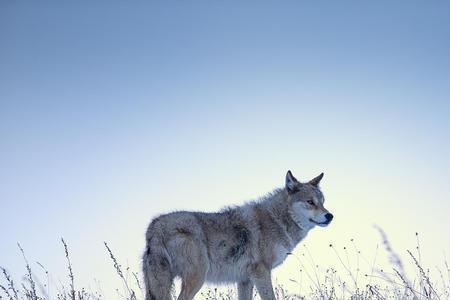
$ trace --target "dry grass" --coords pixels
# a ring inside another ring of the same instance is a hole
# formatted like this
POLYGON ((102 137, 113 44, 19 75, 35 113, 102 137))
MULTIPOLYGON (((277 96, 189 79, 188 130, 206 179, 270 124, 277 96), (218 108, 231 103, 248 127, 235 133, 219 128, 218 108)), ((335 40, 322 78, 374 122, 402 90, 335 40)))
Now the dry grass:
MULTIPOLYGON (((382 243, 389 258, 390 270, 383 270, 376 266, 378 247, 374 258, 370 260, 362 255, 354 241, 350 240, 351 246, 339 249, 330 243, 330 250, 335 254, 337 262, 343 271, 339 272, 333 268, 329 268, 322 271, 316 263, 308 248, 304 246, 303 253, 299 256, 291 255, 297 259, 299 266, 299 273, 296 279, 290 279, 293 283, 298 284, 301 290, 296 293, 291 292, 281 285, 276 284, 275 291, 277 299, 308 299, 333 300, 348 299, 355 300, 378 299, 410 299, 414 300, 433 299, 443 300, 450 299, 450 269, 448 263, 444 261, 443 270, 436 267, 437 279, 431 278, 430 271, 421 261, 421 253, 418 233, 416 233, 417 243, 415 251, 407 250, 407 263, 413 266, 416 271, 412 276, 406 272, 404 263, 400 256, 394 251, 387 236, 381 228, 377 228, 380 234, 382 243)), ((68 286, 50 286, 49 273, 43 265, 38 262, 35 264, 44 271, 46 277, 42 279, 35 276, 22 247, 18 244, 19 250, 23 256, 26 273, 19 285, 15 282, 5 268, 0 267, 3 278, 0 282, 0 300, 104 300, 102 291, 90 291, 77 287, 69 253, 69 248, 63 238, 61 241, 65 252, 68 275, 68 286), (58 292, 50 294, 53 289, 58 292)), ((118 300, 137 300, 141 298, 143 285, 137 272, 130 272, 129 268, 123 269, 109 246, 105 241, 106 252, 110 256, 113 266, 123 285, 123 289, 116 289, 118 300)), ((234 287, 227 288, 211 288, 204 290, 197 295, 197 299, 216 300, 226 300, 237 299, 234 287)), ((259 297, 255 290, 255 298, 259 297)), ((175 300, 175 291, 173 295, 175 300)))

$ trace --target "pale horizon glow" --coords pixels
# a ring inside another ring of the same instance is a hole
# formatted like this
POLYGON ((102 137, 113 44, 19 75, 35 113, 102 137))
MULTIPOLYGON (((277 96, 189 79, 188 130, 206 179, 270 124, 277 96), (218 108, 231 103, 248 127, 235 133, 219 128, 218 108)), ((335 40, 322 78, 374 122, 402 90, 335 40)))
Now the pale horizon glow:
MULTIPOLYGON (((321 3, 289 1, 285 3, 265 2, 256 7, 250 3, 227 2, 165 3, 19 3, 4 0, 0 5, 0 126, 0 264, 18 278, 27 272, 15 242, 20 242, 37 275, 42 275, 36 261, 47 267, 56 283, 67 280, 64 252, 59 240, 63 236, 69 245, 77 285, 94 287, 95 280, 100 280, 104 294, 112 297, 120 283, 102 243, 107 241, 123 265, 140 272, 140 260, 147 223, 159 214, 176 210, 214 211, 260 197, 283 184, 288 168, 300 181, 306 181, 324 171, 322 186, 326 206, 336 217, 328 228, 314 228, 304 242, 321 267, 340 265, 329 243, 342 250, 352 238, 369 260, 377 253, 381 264, 387 265, 387 259, 374 224, 384 229, 396 251, 407 261, 406 249, 415 249, 418 231, 425 264, 431 268, 442 263, 450 248, 450 200, 450 40, 450 8, 448 2, 399 1, 321 3)), ((295 285, 288 279, 297 276, 298 262, 291 256, 275 273, 275 277, 293 289, 295 285)), ((300 244, 294 253, 300 258, 305 249, 300 244)))

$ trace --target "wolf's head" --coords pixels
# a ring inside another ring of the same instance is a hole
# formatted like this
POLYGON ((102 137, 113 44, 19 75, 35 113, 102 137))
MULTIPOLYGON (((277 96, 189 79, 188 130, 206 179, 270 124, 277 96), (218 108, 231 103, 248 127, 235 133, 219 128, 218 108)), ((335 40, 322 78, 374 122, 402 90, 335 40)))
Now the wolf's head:
POLYGON ((311 228, 317 225, 324 227, 328 225, 334 217, 324 206, 324 197, 319 188, 319 184, 323 176, 323 173, 306 183, 300 183, 292 174, 289 170, 286 175, 286 186, 285 186, 288 196, 288 200, 290 207, 290 212, 292 217, 297 224, 302 227, 311 228))

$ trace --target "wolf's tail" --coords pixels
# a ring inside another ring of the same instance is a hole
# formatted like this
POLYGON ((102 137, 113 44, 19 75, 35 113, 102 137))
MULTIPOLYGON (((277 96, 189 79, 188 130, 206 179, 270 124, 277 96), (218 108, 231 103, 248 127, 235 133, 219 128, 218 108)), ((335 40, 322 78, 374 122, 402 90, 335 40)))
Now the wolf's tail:
POLYGON ((171 294, 172 282, 174 277, 171 271, 171 260, 163 241, 161 234, 156 233, 154 234, 147 234, 147 243, 143 257, 143 270, 145 286, 145 300, 172 300, 171 294))

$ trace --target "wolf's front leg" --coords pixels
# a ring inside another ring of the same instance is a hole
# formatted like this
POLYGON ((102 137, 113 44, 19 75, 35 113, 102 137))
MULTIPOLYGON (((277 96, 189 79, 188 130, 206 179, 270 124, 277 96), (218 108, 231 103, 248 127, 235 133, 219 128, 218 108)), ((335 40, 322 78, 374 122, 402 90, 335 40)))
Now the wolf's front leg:
POLYGON ((253 289, 253 285, 251 281, 250 280, 246 280, 246 281, 238 283, 238 300, 252 300, 253 289))
POLYGON ((275 295, 273 289, 271 277, 271 270, 267 268, 262 264, 259 264, 254 266, 251 274, 251 278, 262 300, 276 300, 275 295))

